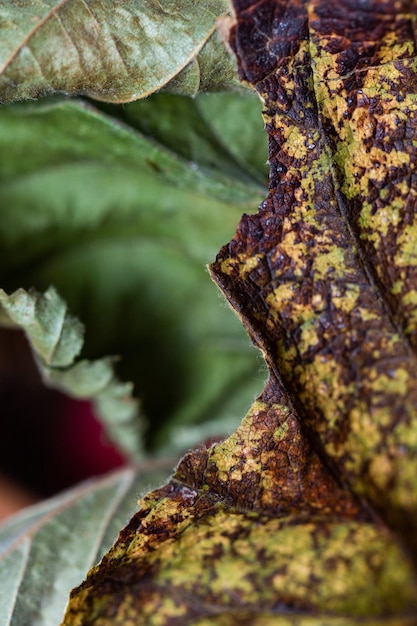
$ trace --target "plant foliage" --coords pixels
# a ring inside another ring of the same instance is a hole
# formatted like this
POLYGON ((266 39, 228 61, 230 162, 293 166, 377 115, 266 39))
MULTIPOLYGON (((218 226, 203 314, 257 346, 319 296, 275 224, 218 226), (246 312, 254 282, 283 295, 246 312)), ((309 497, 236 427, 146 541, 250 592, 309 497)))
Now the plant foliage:
MULTIPOLYGON (((61 626, 183 625, 328 626, 412 626, 417 616, 416 467, 416 238, 414 176, 416 145, 415 3, 302 0, 234 0, 228 43, 236 55, 240 79, 256 90, 263 104, 263 117, 269 139, 270 191, 256 214, 244 214, 231 241, 221 249, 209 270, 265 359, 270 378, 236 431, 222 442, 187 453, 166 485, 147 494, 115 543, 72 594, 61 626)), ((25 115, 54 120, 57 128, 65 128, 61 110, 88 121, 70 148, 53 134, 49 144, 64 166, 74 145, 84 157, 93 153, 100 166, 122 162, 143 177, 135 202, 122 200, 116 214, 96 200, 96 213, 107 217, 94 244, 130 230, 129 219, 120 226, 119 217, 135 215, 145 253, 138 255, 138 273, 141 286, 151 294, 162 279, 159 303, 165 311, 182 304, 169 335, 182 339, 173 345, 176 353, 189 335, 195 348, 211 322, 210 306, 184 268, 171 274, 178 249, 200 266, 218 234, 218 226, 260 201, 262 170, 252 148, 252 123, 240 115, 241 126, 230 124, 216 98, 200 96, 195 101, 159 93, 148 101, 119 109, 110 123, 107 104, 97 110, 71 101, 4 110, 12 121, 25 115), (203 226, 206 249, 195 243, 195 220, 203 226), (103 143, 82 141, 94 125, 103 143), (144 234, 159 246, 153 257, 142 239, 144 234), (162 112, 180 113, 173 123, 162 112), (103 137, 112 137, 105 152, 103 137), (172 284, 176 292, 165 300, 172 284)), ((189 372, 190 394, 179 394, 178 410, 170 425, 191 422, 189 415, 206 407, 218 418, 230 413, 229 377, 241 379, 246 357, 236 354, 237 369, 230 370, 224 347, 234 334, 222 335, 221 363, 189 372), (227 384, 206 386, 209 373, 227 384), (195 386, 194 372, 205 372, 201 386, 195 386)), ((74 243, 58 225, 59 242, 47 265, 33 243, 41 263, 30 276, 59 276, 59 252, 74 243)), ((4 240, 10 247, 10 277, 28 253, 12 252, 20 230, 6 226, 4 240)), ((89 267, 92 258, 77 246, 66 267, 89 267)), ((107 251, 97 261, 111 275, 115 263, 107 251)), ((29 158, 23 158, 16 173, 39 172, 29 158)), ((5 197, 24 198, 25 191, 13 182, 5 197)), ((61 215, 77 215, 73 204, 61 203, 61 215)), ((20 205, 28 241, 27 199, 20 205)), ((200 360, 210 363, 211 335, 200 360)), ((114 101, 104 80, 99 97, 114 101)), ((240 96, 229 94, 224 101, 237 108, 240 96)), ((80 211, 83 233, 92 213, 80 211)), ((82 83, 75 83, 75 93, 87 93, 82 83)), ((121 302, 116 288, 110 302, 121 302)), ((36 94, 53 89, 39 86, 36 94)))

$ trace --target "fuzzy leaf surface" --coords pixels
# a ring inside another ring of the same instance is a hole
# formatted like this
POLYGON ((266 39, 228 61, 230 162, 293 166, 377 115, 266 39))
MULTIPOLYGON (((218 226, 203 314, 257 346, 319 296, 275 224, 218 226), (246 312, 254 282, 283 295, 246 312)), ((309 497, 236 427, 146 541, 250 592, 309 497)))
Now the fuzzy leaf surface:
POLYGON ((125 102, 144 97, 164 87, 180 93, 195 95, 198 91, 231 87, 235 81, 234 65, 221 44, 215 30, 216 18, 228 11, 229 4, 223 0, 169 0, 162 4, 149 0, 130 0, 124 3, 105 0, 72 1, 68 0, 24 0, 18 3, 8 0, 0 5, 0 102, 4 103, 58 93, 85 95, 108 102, 125 102))
POLYGON ((256 215, 244 215, 232 240, 220 252, 210 271, 266 358, 271 378, 234 435, 214 447, 189 453, 180 463, 172 480, 163 488, 147 495, 116 544, 73 593, 63 625, 112 626, 125 623, 148 624, 155 614, 164 626, 192 624, 321 625, 410 625, 416 623, 417 422, 415 319, 416 259, 416 208, 413 175, 416 159, 415 3, 302 1, 236 0, 229 41, 236 53, 241 79, 254 86, 264 103, 264 118, 269 137, 270 193, 256 215))

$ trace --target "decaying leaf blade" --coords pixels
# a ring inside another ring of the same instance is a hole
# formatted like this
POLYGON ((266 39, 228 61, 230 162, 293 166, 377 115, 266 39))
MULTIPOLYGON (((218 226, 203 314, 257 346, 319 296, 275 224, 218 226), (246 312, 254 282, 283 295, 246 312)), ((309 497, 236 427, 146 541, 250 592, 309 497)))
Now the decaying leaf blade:
POLYGON ((266 359, 270 373, 268 385, 233 436, 211 448, 192 451, 180 463, 169 484, 147 496, 114 547, 73 593, 63 625, 147 624, 154 614, 163 626, 206 622, 270 624, 414 623, 417 615, 416 544, 416 408, 416 360, 410 323, 415 310, 406 284, 413 288, 414 257, 411 246, 414 217, 412 179, 415 157, 413 75, 415 3, 358 2, 236 0, 230 42, 236 54, 241 78, 255 87, 264 103, 264 118, 269 138, 270 193, 256 215, 244 215, 232 240, 220 252, 210 271, 266 359), (400 136, 388 133, 403 109, 391 102, 405 102, 400 136), (400 258, 400 272, 390 267, 400 258))
POLYGON ((242 612, 265 612, 270 618, 296 608, 311 615, 384 616, 412 611, 415 607, 416 582, 411 564, 387 529, 375 523, 354 498, 334 481, 302 433, 299 422, 280 399, 270 395, 270 389, 256 402, 235 434, 222 444, 192 452, 182 460, 171 482, 161 489, 146 496, 140 503, 140 509, 120 535, 118 541, 99 566, 92 569, 86 582, 74 592, 64 624, 122 625, 133 619, 135 624, 148 624, 156 613, 161 624, 190 624, 202 618, 228 613, 233 624, 238 624, 242 612))
MULTIPOLYGON (((253 63, 241 72, 249 74, 264 102, 264 115, 270 142, 271 194, 256 216, 243 217, 234 240, 222 250, 212 270, 219 283, 240 311, 273 371, 280 377, 299 408, 307 427, 319 438, 322 449, 335 468, 359 495, 365 496, 389 524, 412 542, 417 507, 416 462, 416 382, 417 360, 406 330, 409 318, 398 295, 393 305, 390 291, 378 277, 378 272, 388 282, 397 248, 395 242, 404 228, 410 238, 409 217, 412 205, 411 178, 400 173, 412 170, 417 151, 411 140, 417 106, 409 65, 403 59, 415 18, 403 10, 396 15, 387 3, 372 14, 372 26, 364 40, 364 19, 355 2, 341 7, 336 34, 329 30, 329 14, 322 1, 307 4, 293 3, 303 37, 290 35, 278 51, 274 75, 255 59, 254 52, 246 57, 253 63), (380 155, 377 169, 369 145, 368 128, 376 126, 375 117, 385 115, 385 121, 395 124, 398 114, 386 105, 405 92, 410 93, 402 115, 407 117, 408 130, 390 144, 389 133, 373 137, 380 155), (358 184, 365 190, 376 214, 376 241, 380 241, 379 222, 382 213, 390 216, 389 232, 383 240, 393 256, 372 253, 369 244, 361 245, 373 226, 373 220, 354 219, 355 207, 367 205, 358 184), (372 100, 357 101, 355 93, 360 85, 359 93, 373 92, 372 100), (398 61, 392 74, 393 36, 398 48, 398 61), (357 162, 362 159, 367 168, 359 177, 357 162), (398 185, 406 187, 400 196, 394 191, 398 185), (339 91, 334 107, 333 102, 333 89, 339 91), (349 141, 344 149, 348 125, 349 141), (346 159, 340 164, 341 152, 346 159), (354 114, 351 101, 355 97, 354 114)), ((241 36, 250 43, 250 35, 238 25, 235 32, 236 49, 241 36)), ((288 14, 276 12, 270 24, 288 22, 288 14)), ((408 280, 413 284, 414 265, 409 257, 408 280)), ((265 34, 272 40, 274 32, 265 34)))

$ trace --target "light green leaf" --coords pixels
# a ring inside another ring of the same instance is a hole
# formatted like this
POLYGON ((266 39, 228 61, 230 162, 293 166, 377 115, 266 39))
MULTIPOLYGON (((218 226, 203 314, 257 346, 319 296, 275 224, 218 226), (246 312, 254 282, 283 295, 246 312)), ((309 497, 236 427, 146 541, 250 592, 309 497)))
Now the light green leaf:
POLYGON ((91 362, 85 360, 75 361, 81 350, 83 342, 83 328, 80 322, 67 312, 67 306, 54 288, 50 287, 43 295, 33 290, 27 292, 21 289, 9 295, 0 289, 0 321, 5 319, 8 326, 14 326, 24 331, 28 339, 45 383, 79 399, 90 399, 104 424, 110 437, 132 458, 138 458, 142 450, 142 430, 138 412, 138 404, 132 397, 132 384, 122 384, 117 380, 110 359, 102 359, 91 362))
POLYGON ((171 87, 186 93, 195 93, 201 87, 210 88, 236 82, 232 70, 234 66, 217 37, 212 40, 202 59, 197 61, 197 55, 213 34, 217 17, 227 11, 229 6, 226 0, 166 0, 163 5, 152 0, 131 0, 123 2, 104 0, 89 0, 85 2, 64 0, 24 0, 18 3, 8 0, 0 5, 0 102, 9 102, 21 99, 33 98, 58 92, 69 94, 84 94, 103 101, 124 102, 141 98, 163 87, 176 76, 178 82, 171 87), (188 66, 187 74, 177 75, 188 66))
POLYGON ((8 319, 9 325, 14 325, 24 330, 27 334, 36 355, 44 368, 56 368, 67 367, 73 364, 74 360, 80 353, 83 341, 83 328, 79 321, 68 314, 66 304, 59 296, 55 290, 51 288, 43 295, 32 292, 28 293, 21 289, 8 296, 4 291, 0 289, 0 314, 8 319))
MULTIPOLYGON (((148 446, 173 448, 191 445, 207 436, 228 434, 259 390, 264 376, 244 331, 218 297, 204 266, 213 259, 218 248, 232 233, 240 214, 259 203, 265 193, 260 174, 236 161, 199 109, 199 101, 172 95, 156 95, 146 100, 146 115, 112 106, 112 117, 83 104, 64 100, 12 106, 0 109, 0 150, 9 157, 0 163, 0 204, 4 208, 0 228, 1 255, 0 284, 10 292, 20 287, 44 290, 53 283, 86 327, 85 358, 99 360, 104 371, 103 355, 118 355, 117 371, 122 380, 133 380, 149 421, 148 446), (151 104, 165 132, 157 133, 151 114, 151 104)), ((79 384, 80 370, 76 368, 66 375, 65 384, 79 384)), ((249 98, 254 110, 261 108, 257 99, 249 98)), ((262 132, 259 139, 265 149, 262 132)))
POLYGON ((126 522, 135 510, 138 497, 151 485, 156 486, 166 478, 172 466, 172 459, 162 464, 144 465, 138 470, 128 469, 114 473, 104 478, 86 483, 22 512, 0 526, 0 626, 57 626, 62 618, 69 591, 84 575, 85 570, 100 559, 115 539, 119 530, 126 522))

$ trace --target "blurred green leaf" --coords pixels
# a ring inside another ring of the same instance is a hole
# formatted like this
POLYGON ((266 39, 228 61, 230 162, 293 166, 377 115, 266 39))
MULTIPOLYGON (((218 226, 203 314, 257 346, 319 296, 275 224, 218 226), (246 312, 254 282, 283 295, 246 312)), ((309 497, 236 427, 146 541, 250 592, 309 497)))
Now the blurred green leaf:
POLYGON ((268 176, 266 142, 262 141, 263 133, 263 124, 260 112, 260 101, 254 93, 248 92, 241 95, 231 93, 203 94, 195 98, 173 96, 165 93, 156 94, 151 98, 127 104, 123 108, 123 119, 135 128, 185 158, 197 163, 208 171, 222 171, 228 174, 231 179, 241 180, 243 171, 245 181, 266 185, 268 176))
MULTIPOLYGON (((87 327, 84 358, 95 360, 111 354, 122 357, 116 368, 122 380, 132 380, 149 420, 148 445, 171 448, 188 446, 207 436, 228 434, 261 387, 258 360, 241 326, 218 297, 205 269, 222 243, 230 236, 243 210, 253 209, 265 193, 261 175, 238 161, 219 138, 211 124, 200 113, 200 101, 172 95, 156 95, 146 101, 146 113, 113 106, 111 117, 81 102, 62 100, 5 107, 0 111, 0 150, 9 156, 0 163, 0 203, 3 209, 0 233, 2 260, 0 283, 9 293, 21 287, 43 290, 54 284, 73 312, 87 327), (150 110, 151 106, 165 131, 158 134, 150 110)), ((265 150, 263 134, 253 134, 253 148, 258 140, 265 150)), ((261 107, 257 99, 250 98, 254 112, 261 107)), ((80 373, 73 368, 65 384, 80 373)))

